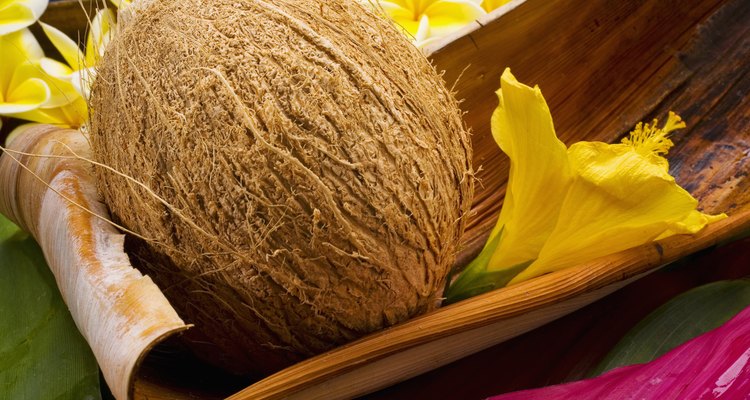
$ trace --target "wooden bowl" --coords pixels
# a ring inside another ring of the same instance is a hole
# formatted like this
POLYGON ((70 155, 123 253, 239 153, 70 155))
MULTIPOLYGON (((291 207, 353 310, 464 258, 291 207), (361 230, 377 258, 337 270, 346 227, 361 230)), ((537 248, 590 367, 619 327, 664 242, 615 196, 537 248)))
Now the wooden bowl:
MULTIPOLYGON (((253 384, 210 370, 170 344, 157 348, 144 365, 136 383, 136 399, 219 398, 234 393, 229 399, 338 399, 358 396, 393 384, 497 344, 574 311, 683 256, 742 235, 750 229, 750 78, 750 3, 743 0, 672 0, 632 1, 515 0, 458 33, 426 50, 438 69, 445 70, 445 78, 463 101, 466 123, 472 128, 476 167, 481 166, 472 217, 458 262, 462 266, 478 253, 495 221, 502 202, 508 170, 507 160, 498 150, 489 131, 490 116, 497 104, 495 94, 503 68, 510 66, 520 81, 540 86, 548 102, 560 137, 567 145, 580 140, 617 141, 638 122, 664 117, 672 109, 686 120, 688 128, 677 134, 669 157, 672 175, 699 200, 703 211, 710 213, 726 212, 730 217, 693 236, 675 236, 499 290, 446 307, 300 363, 253 384)), ((76 0, 52 3, 42 20, 53 22, 81 8, 76 0)))

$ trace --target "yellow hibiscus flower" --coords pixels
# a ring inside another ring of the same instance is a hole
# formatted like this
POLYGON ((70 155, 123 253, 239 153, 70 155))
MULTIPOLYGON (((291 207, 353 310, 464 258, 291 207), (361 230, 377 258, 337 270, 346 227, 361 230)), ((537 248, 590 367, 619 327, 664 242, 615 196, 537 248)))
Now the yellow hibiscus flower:
POLYGON ((414 38, 415 45, 422 47, 437 39, 460 29, 486 13, 481 6, 482 0, 398 0, 390 1, 380 0, 376 2, 370 2, 384 11, 389 18, 399 25, 414 38))
POLYGON ((657 121, 647 125, 639 124, 629 137, 618 144, 595 142, 579 142, 568 148, 557 139, 548 107, 538 87, 533 88, 520 84, 506 68, 501 79, 501 89, 497 92, 500 104, 492 116, 492 134, 502 150, 509 156, 511 165, 506 197, 497 223, 484 249, 449 288, 446 295, 450 301, 456 301, 499 287, 520 282, 543 274, 590 261, 596 258, 640 245, 652 240, 680 233, 696 233, 708 223, 726 217, 706 215, 696 210, 698 202, 668 174, 668 161, 663 157, 672 145, 668 137, 671 132, 686 125, 672 112, 662 128, 657 128, 657 121))

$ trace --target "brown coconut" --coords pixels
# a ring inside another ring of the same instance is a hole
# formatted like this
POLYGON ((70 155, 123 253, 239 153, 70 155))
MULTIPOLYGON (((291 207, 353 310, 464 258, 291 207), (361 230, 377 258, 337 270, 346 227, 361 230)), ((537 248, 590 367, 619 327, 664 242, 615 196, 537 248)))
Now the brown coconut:
POLYGON ((470 141, 455 100, 426 58, 394 27, 353 0, 161 0, 142 8, 114 40, 100 64, 92 96, 91 143, 97 159, 120 173, 99 169, 98 186, 117 221, 147 239, 131 241, 130 254, 158 283, 179 313, 214 347, 210 356, 239 372, 269 372, 437 307, 464 226, 473 191, 470 141))

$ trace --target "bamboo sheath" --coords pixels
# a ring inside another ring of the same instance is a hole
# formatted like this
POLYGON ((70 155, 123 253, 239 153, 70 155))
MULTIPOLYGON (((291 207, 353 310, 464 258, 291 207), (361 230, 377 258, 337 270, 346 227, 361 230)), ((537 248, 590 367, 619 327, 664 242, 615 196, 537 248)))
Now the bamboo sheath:
POLYGON ((91 347, 109 387, 117 399, 125 399, 131 396, 135 371, 144 355, 164 337, 187 328, 152 280, 132 267, 123 249, 125 236, 117 231, 107 220, 108 212, 98 197, 89 162, 73 156, 90 157, 89 145, 81 132, 40 125, 28 129, 16 137, 0 161, 0 211, 33 236, 41 247, 62 295, 79 329, 91 347))

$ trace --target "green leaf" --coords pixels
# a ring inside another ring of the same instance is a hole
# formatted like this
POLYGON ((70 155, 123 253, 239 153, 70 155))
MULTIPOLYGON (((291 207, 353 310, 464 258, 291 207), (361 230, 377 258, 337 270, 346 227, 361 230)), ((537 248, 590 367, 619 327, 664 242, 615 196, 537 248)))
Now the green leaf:
POLYGON ((97 363, 89 347, 78 331, 58 290, 53 275, 47 266, 40 248, 30 237, 22 232, 0 214, 0 399, 100 399, 99 376, 97 363))
POLYGON ((750 280, 735 280, 716 282, 695 288, 676 297, 655 310, 628 332, 589 375, 595 376, 614 368, 627 365, 649 362, 689 340, 720 326, 745 308, 750 304, 750 280))

